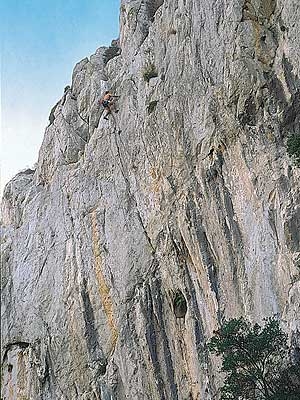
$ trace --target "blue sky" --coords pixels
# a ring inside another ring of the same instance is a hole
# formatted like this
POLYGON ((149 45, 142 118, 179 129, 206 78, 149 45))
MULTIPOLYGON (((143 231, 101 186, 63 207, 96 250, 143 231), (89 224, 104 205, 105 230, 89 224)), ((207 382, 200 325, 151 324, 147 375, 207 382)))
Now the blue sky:
POLYGON ((3 0, 0 7, 1 21, 1 155, 1 187, 20 170, 35 163, 38 157, 38 152, 51 109, 61 96, 66 85, 70 84, 73 67, 78 61, 94 53, 96 49, 102 45, 109 45, 112 39, 118 38, 119 32, 119 12, 120 0, 3 0))

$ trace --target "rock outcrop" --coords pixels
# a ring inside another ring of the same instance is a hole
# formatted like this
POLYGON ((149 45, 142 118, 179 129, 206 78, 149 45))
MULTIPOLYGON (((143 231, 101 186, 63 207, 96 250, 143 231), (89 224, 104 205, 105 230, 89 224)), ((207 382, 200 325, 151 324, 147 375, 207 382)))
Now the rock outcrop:
POLYGON ((287 136, 300 133, 300 9, 298 0, 123 0, 121 4, 120 39, 109 48, 101 48, 75 66, 71 84, 51 112, 35 170, 23 171, 7 184, 2 203, 2 363, 2 399, 196 400, 217 398, 221 380, 216 362, 208 353, 206 343, 222 319, 243 315, 260 323, 264 317, 278 314, 295 347, 300 343, 299 303, 300 231, 300 172, 286 154, 287 136), (121 96, 118 103, 120 112, 108 121, 103 120, 97 100, 108 87, 121 96), (181 296, 183 306, 176 307, 175 296, 181 296))

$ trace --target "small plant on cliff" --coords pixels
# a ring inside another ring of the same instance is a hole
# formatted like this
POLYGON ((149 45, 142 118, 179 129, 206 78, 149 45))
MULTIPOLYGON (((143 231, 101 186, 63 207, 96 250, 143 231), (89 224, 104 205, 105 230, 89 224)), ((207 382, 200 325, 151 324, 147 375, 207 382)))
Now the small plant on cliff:
POLYGON ((174 311, 176 318, 184 318, 186 314, 187 310, 187 303, 183 293, 179 290, 178 289, 175 295, 173 303, 174 311))
POLYGON ((233 319, 224 323, 219 330, 215 332, 213 337, 208 344, 208 348, 217 355, 222 357, 222 370, 225 374, 224 386, 221 389, 221 400, 257 400, 261 399, 272 400, 293 400, 300 399, 300 365, 293 365, 289 360, 289 353, 287 345, 287 336, 280 328, 278 320, 271 318, 266 319, 263 327, 257 324, 253 326, 243 318, 238 319, 233 319))
POLYGON ((168 35, 170 36, 171 35, 176 35, 177 32, 176 29, 172 28, 171 27, 168 31, 168 35))
POLYGON ((151 79, 157 77, 158 75, 155 65, 152 63, 150 64, 144 68, 143 73, 143 77, 146 82, 149 82, 150 80, 151 79))
POLYGON ((158 103, 158 102, 156 99, 155 101, 151 101, 148 106, 147 111, 148 109, 148 115, 150 115, 155 109, 158 103))
POLYGON ((287 141, 287 149, 289 156, 293 158, 295 160, 295 164, 299 167, 300 167, 300 134, 294 134, 289 137, 287 141))

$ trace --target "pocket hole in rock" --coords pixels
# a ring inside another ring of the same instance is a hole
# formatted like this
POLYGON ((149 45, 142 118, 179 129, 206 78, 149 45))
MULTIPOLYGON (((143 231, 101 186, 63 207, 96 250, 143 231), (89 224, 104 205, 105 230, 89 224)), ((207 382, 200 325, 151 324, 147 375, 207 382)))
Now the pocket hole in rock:
POLYGON ((181 291, 179 290, 177 290, 173 302, 174 315, 175 313, 176 318, 184 318, 186 314, 187 310, 187 303, 185 297, 181 291))

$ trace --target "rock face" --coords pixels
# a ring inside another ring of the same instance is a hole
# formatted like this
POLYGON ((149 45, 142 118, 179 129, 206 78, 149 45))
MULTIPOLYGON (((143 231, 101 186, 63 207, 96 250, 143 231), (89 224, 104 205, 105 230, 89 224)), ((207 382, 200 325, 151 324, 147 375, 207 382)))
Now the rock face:
POLYGON ((264 317, 277 313, 296 347, 300 341, 299 305, 300 227, 300 173, 286 154, 287 135, 300 132, 300 9, 298 0, 122 0, 120 39, 110 48, 101 48, 75 66, 71 85, 51 112, 35 170, 23 171, 7 184, 2 203, 2 346, 3 364, 2 383, 3 399, 195 400, 218 398, 220 383, 216 362, 207 351, 206 343, 222 319, 243 315, 260 323, 264 317), (119 113, 106 122, 97 101, 108 87, 121 96, 118 102, 119 113))

